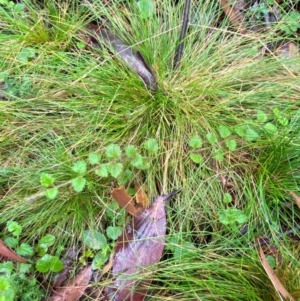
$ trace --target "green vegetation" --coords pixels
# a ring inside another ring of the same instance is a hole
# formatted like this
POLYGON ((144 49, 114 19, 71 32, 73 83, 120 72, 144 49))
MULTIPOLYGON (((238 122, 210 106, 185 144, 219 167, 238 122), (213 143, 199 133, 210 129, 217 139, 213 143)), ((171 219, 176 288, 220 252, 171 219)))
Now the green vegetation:
MULTIPOLYGON (((276 267, 276 274, 295 299, 300 298, 299 241, 281 233, 295 228, 294 238, 299 236, 300 210, 289 195, 289 190, 300 195, 300 99, 299 54, 285 57, 272 52, 263 53, 267 46, 282 39, 297 43, 299 12, 285 10, 285 16, 265 31, 238 33, 223 15, 218 1, 194 1, 182 59, 176 71, 172 67, 180 32, 184 0, 175 5, 171 0, 145 1, 108 1, 70 1, 50 0, 40 4, 28 0, 15 5, 12 1, 0 1, 0 90, 0 192, 0 238, 21 255, 37 258, 38 262, 25 270, 22 264, 1 263, 0 290, 10 290, 21 295, 14 287, 31 287, 37 296, 27 300, 41 300, 44 296, 36 282, 41 272, 50 274, 62 268, 59 258, 70 246, 85 246, 79 262, 93 261, 93 269, 101 269, 108 258, 117 236, 126 223, 124 211, 120 209, 110 195, 112 187, 123 185, 132 189, 134 181, 145 185, 151 197, 182 187, 182 193, 167 205, 168 232, 164 257, 160 262, 150 267, 145 277, 151 275, 152 281, 149 300, 247 300, 267 301, 280 300, 261 264, 255 244, 258 236, 267 236, 277 251, 270 255, 276 267), (100 43, 97 48, 90 40, 91 33, 86 27, 93 19, 108 26, 111 32, 141 54, 155 75, 158 87, 157 93, 148 89, 137 73, 133 70, 99 37, 94 38, 100 43)), ((258 7, 248 14, 266 14, 271 5, 266 1, 265 7, 258 7)), ((94 286, 105 286, 109 282, 104 276, 94 286)))

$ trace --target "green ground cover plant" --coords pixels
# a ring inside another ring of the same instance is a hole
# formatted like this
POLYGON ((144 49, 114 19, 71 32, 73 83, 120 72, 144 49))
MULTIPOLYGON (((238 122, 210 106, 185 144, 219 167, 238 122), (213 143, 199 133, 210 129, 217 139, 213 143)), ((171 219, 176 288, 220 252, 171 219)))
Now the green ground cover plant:
MULTIPOLYGON (((36 246, 48 234, 56 238, 43 255, 56 256, 56 251, 75 246, 82 251, 81 264, 93 260, 94 270, 101 270, 113 248, 117 235, 126 223, 125 214, 111 197, 111 188, 123 185, 130 190, 135 182, 145 185, 150 197, 181 187, 181 195, 167 205, 168 232, 163 260, 148 268, 146 276, 152 279, 148 300, 281 300, 263 268, 255 245, 257 237, 264 236, 276 250, 269 257, 281 281, 296 300, 300 298, 299 237, 300 212, 289 192, 300 193, 300 99, 299 54, 286 58, 273 51, 265 51, 267 46, 282 39, 298 43, 297 12, 289 0, 281 9, 290 9, 283 18, 264 31, 241 33, 235 30, 223 13, 218 1, 192 1, 191 15, 182 58, 177 69, 172 68, 179 39, 184 1, 159 0, 155 1, 66 1, 54 0, 37 2, 28 0, 17 4, 10 1, 0 1, 0 183, 0 239, 9 237, 8 221, 15 221, 23 230, 18 235, 18 243, 36 246), (92 37, 96 42, 91 43, 91 33, 86 26, 93 21, 109 28, 112 33, 141 54, 155 75, 158 91, 150 90, 141 79, 100 36, 92 37)), ((254 8, 249 14, 266 14, 271 5, 267 0, 264 5, 254 8)), ((35 286, 43 270, 33 269, 29 274, 35 286)), ((101 278, 92 284, 94 288, 108 285, 108 278, 101 278)), ((45 290, 37 300, 52 292, 45 290)), ((82 300, 94 300, 86 295, 82 300)), ((9 273, 16 274, 15 266, 9 273)))

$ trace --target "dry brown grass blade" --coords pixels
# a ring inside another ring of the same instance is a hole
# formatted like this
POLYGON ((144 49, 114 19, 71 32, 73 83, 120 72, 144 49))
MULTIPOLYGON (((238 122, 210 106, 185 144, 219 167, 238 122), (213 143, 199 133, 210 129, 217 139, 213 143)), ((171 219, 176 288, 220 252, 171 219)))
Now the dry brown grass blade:
POLYGON ((257 240, 259 248, 259 253, 260 257, 263 267, 272 283, 275 289, 285 298, 292 301, 296 301, 286 289, 283 285, 279 279, 275 274, 274 271, 269 264, 263 251, 262 248, 259 243, 259 240, 257 240))
POLYGON ((290 191, 289 193, 291 197, 292 196, 296 203, 299 208, 300 208, 300 196, 299 196, 293 192, 290 191))
POLYGON ((109 259, 108 263, 104 266, 102 270, 102 274, 105 274, 112 269, 113 265, 114 255, 114 253, 111 253, 109 259))
POLYGON ((26 261, 27 260, 18 255, 13 251, 7 247, 1 239, 0 240, 0 255, 1 255, 16 262, 18 262, 25 263, 26 261))
POLYGON ((54 295, 46 299, 45 301, 76 301, 80 299, 83 295, 90 281, 92 276, 92 272, 91 265, 86 267, 76 275, 76 277, 71 280, 64 286, 58 289, 53 293, 54 295))
POLYGON ((246 27, 244 23, 244 19, 243 15, 239 10, 236 5, 231 5, 230 1, 224 0, 220 0, 220 4, 224 12, 228 17, 233 26, 240 32, 242 33, 246 33, 246 27))

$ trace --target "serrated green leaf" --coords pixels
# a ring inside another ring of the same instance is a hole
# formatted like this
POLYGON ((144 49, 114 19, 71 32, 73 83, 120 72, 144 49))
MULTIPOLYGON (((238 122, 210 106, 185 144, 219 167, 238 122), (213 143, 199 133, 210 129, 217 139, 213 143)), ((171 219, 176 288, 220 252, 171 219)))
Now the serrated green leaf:
POLYGON ((217 136, 213 133, 208 133, 207 135, 206 133, 206 138, 211 145, 214 146, 217 142, 218 141, 217 136))
POLYGON ((56 187, 52 187, 54 188, 50 188, 45 191, 45 194, 48 199, 52 200, 56 198, 58 194, 58 188, 56 187))
POLYGON ((112 162, 107 164, 107 169, 109 173, 110 173, 113 178, 117 178, 121 173, 123 168, 123 164, 121 163, 116 163, 112 162))
POLYGON ((278 130, 276 126, 274 124, 270 123, 266 123, 264 127, 265 131, 269 134, 272 135, 276 135, 278 134, 278 130))
POLYGON ((21 224, 20 226, 17 222, 13 221, 8 221, 7 224, 7 228, 10 233, 12 233, 12 235, 17 236, 18 236, 22 233, 22 229, 21 224))
POLYGON ((224 154, 222 149, 216 149, 213 155, 213 157, 217 160, 221 162, 224 160, 224 154))
POLYGON ((199 148, 202 146, 202 140, 198 135, 194 135, 190 140, 189 142, 189 146, 194 149, 199 148))
POLYGON ((54 177, 51 175, 46 173, 42 173, 40 176, 40 182, 43 187, 48 187, 52 185, 53 185, 54 181, 54 177))
POLYGON ((225 209, 221 209, 219 212, 219 220, 222 224, 227 225, 234 225, 235 223, 242 224, 246 222, 248 218, 247 217, 241 210, 234 208, 229 208, 225 209))
POLYGON ((20 274, 24 274, 29 272, 32 266, 32 264, 20 263, 18 265, 18 273, 20 274))
POLYGON ((257 118, 258 122, 264 123, 265 122, 268 120, 268 117, 266 113, 261 110, 257 110, 257 118))
POLYGON ((241 137, 244 138, 246 134, 246 126, 244 125, 237 125, 239 126, 235 126, 234 130, 236 134, 237 134, 241 137))
POLYGON ((153 0, 140 0, 137 2, 137 6, 141 16, 141 18, 146 19, 147 19, 153 15, 155 11, 153 0))
POLYGON ((130 161, 130 164, 135 167, 136 167, 142 164, 143 163, 143 159, 142 155, 139 154, 138 153, 134 159, 130 161))
POLYGON ((128 183, 129 181, 133 180, 134 175, 132 171, 128 169, 126 169, 122 174, 120 178, 119 179, 119 183, 120 185, 124 185, 128 183))
POLYGON ((125 149, 125 154, 126 154, 128 158, 135 158, 138 153, 137 152, 136 147, 132 145, 128 145, 125 149))
POLYGON ((221 137, 224 138, 225 138, 231 135, 231 129, 230 131, 229 127, 222 125, 221 124, 218 128, 218 130, 220 134, 221 137))
POLYGON ((227 204, 232 202, 232 196, 228 193, 224 193, 223 200, 224 203, 227 204))
POLYGON ((115 226, 117 227, 109 226, 106 230, 107 237, 113 240, 115 240, 121 235, 122 231, 121 227, 115 226))
POLYGON ((98 253, 97 253, 93 259, 92 264, 92 270, 101 269, 105 263, 108 259, 109 255, 105 253, 100 252, 98 253))
POLYGON ((96 153, 90 153, 88 156, 89 163, 92 165, 94 165, 99 164, 101 159, 101 155, 96 153))
POLYGON ((119 145, 113 144, 111 144, 107 146, 106 151, 106 157, 112 159, 113 159, 117 158, 121 156, 121 150, 119 145))
POLYGON ((54 235, 50 234, 46 234, 45 236, 41 237, 42 238, 38 241, 38 245, 42 247, 48 247, 52 246, 55 242, 56 239, 54 235))
POLYGON ((34 250, 32 246, 31 246, 27 243, 21 243, 21 244, 16 250, 17 254, 21 255, 22 256, 32 256, 34 254, 34 250))
POLYGON ((75 162, 72 168, 72 170, 76 173, 81 175, 85 173, 86 173, 87 169, 87 165, 85 161, 84 160, 80 160, 76 162, 75 162))
POLYGON ((7 237, 3 239, 5 240, 4 241, 7 246, 11 248, 15 248, 18 244, 18 239, 14 237, 7 237))
POLYGON ((101 233, 97 231, 95 231, 85 230, 83 234, 83 241, 84 245, 94 250, 99 250, 107 246, 107 241, 105 236, 101 233))
POLYGON ((189 157, 190 157, 190 158, 194 163, 199 164, 203 162, 203 158, 201 154, 195 153, 191 153, 189 157))
MULTIPOLYGON (((5 261, 0 263, 0 275, 1 273, 9 275, 13 272, 14 266, 13 262, 11 261, 5 261)), ((1 289, 0 291, 1 293, 1 289)))
POLYGON ((156 139, 152 138, 149 139, 144 142, 144 146, 150 153, 154 153, 158 151, 159 147, 157 142, 156 139))
POLYGON ((86 184, 86 179, 82 177, 78 177, 74 179, 72 179, 72 186, 75 191, 79 193, 79 192, 83 191, 84 188, 86 184))
POLYGON ((229 150, 231 151, 235 151, 237 147, 237 145, 236 140, 232 139, 230 140, 226 140, 225 143, 229 150))
POLYGON ((101 164, 99 168, 96 170, 95 171, 96 175, 97 175, 104 178, 108 177, 108 175, 107 164, 101 164))
POLYGON ((245 137, 244 135, 245 140, 250 142, 253 141, 257 140, 259 138, 259 134, 252 128, 248 127, 245 131, 245 137))

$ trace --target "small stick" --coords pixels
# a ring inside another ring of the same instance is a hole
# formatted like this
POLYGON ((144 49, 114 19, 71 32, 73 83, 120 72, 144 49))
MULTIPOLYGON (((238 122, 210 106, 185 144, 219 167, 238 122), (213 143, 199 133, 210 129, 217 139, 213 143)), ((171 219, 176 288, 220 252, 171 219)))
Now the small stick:
POLYGON ((179 44, 175 55, 174 60, 173 69, 176 70, 181 59, 183 50, 184 43, 183 41, 185 37, 187 30, 189 19, 190 4, 190 0, 186 0, 185 3, 184 14, 182 24, 182 28, 180 36, 179 44))

